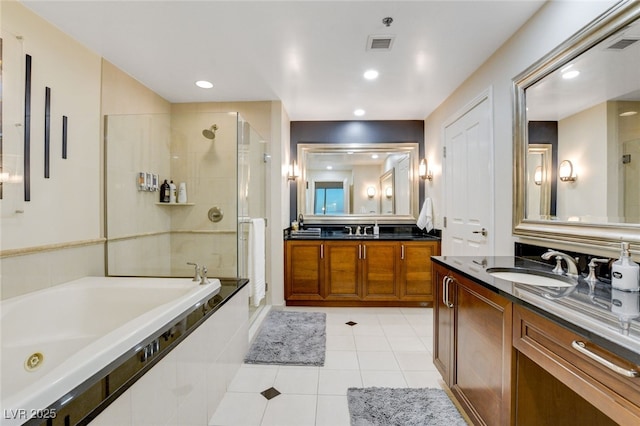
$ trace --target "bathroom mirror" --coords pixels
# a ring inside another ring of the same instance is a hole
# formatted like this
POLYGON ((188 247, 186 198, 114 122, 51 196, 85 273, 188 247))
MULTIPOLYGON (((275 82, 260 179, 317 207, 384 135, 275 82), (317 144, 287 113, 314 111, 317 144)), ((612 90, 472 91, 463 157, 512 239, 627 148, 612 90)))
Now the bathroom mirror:
POLYGON ((627 1, 619 3, 542 59, 514 79, 514 207, 513 228, 514 234, 532 239, 579 243, 604 247, 618 247, 620 240, 640 243, 640 194, 638 190, 640 179, 640 72, 640 3, 627 1), (537 168, 551 167, 535 144, 529 145, 529 125, 535 122, 554 123, 557 129, 556 163, 570 165, 572 176, 560 177, 559 170, 549 169, 544 176, 556 190, 554 195, 555 211, 547 210, 547 189, 534 183, 537 168))
POLYGON ((417 175, 419 148, 417 143, 334 144, 298 144, 298 163, 301 170, 298 185, 298 211, 304 215, 306 223, 342 223, 346 221, 367 223, 376 221, 391 223, 415 222, 418 214, 418 182, 417 175))

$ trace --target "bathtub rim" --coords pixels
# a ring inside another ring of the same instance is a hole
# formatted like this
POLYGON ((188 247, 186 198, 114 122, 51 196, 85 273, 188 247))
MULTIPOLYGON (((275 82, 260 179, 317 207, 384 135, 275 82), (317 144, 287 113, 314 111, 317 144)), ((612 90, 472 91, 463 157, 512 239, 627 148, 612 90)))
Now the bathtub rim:
MULTIPOLYGON (((196 285, 193 290, 186 295, 180 305, 169 302, 159 305, 135 318, 136 321, 144 317, 144 322, 136 331, 118 339, 117 344, 100 351, 100 357, 111 360, 98 366, 88 361, 83 363, 81 367, 75 370, 73 375, 60 374, 77 356, 85 351, 86 347, 56 367, 46 375, 55 374, 55 379, 47 384, 46 389, 34 397, 28 397, 29 392, 40 388, 38 380, 7 398, 3 398, 1 402, 3 414, 5 410, 25 409, 28 415, 39 410, 52 409, 58 410, 122 364, 123 360, 136 357, 142 348, 162 335, 165 331, 184 319, 208 300, 221 291, 221 279, 211 278, 211 284, 204 286, 196 285), (59 391, 53 396, 49 394, 59 386, 66 390, 61 396, 59 391), (113 346, 122 346, 135 337, 135 343, 127 344, 126 348, 113 349, 113 346), (161 310, 162 321, 157 319, 161 310), (172 307, 164 311, 168 304, 172 307)), ((96 278, 122 281, 129 280, 144 281, 158 279, 187 283, 191 279, 183 278, 153 277, 84 277, 61 285, 37 291, 39 292, 54 291, 62 287, 78 286, 80 281, 96 278)), ((2 426, 9 426, 25 424, 40 424, 43 420, 32 418, 8 419, 3 416, 0 420, 2 426)), ((140 377, 175 346, 173 346, 162 354, 149 360, 148 364, 137 373, 135 380, 140 377)), ((112 334, 124 326, 122 325, 91 343, 98 343, 108 341, 112 334)), ((234 291, 209 313, 213 313, 238 291, 234 291)), ((6 300, 26 298, 27 294, 6 300)), ((243 287, 247 283, 242 283, 237 290, 243 287)))

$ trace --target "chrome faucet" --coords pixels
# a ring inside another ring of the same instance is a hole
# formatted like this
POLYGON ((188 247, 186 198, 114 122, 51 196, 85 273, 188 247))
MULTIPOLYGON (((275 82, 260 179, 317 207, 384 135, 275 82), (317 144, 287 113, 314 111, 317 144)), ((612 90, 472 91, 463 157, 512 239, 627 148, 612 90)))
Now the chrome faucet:
POLYGON ((348 230, 349 234, 347 235, 353 235, 352 232, 352 228, 349 226, 345 226, 344 228, 348 230))
MULTIPOLYGON (((548 251, 541 255, 541 259, 548 260, 555 255, 557 260, 559 258, 564 260, 567 265, 566 275, 575 278, 577 278, 579 274, 577 266, 576 260, 569 255, 555 250, 549 249, 548 251)), ((553 272, 561 273, 561 266, 559 271, 555 268, 553 272)))
POLYGON ((355 235, 359 235, 357 236, 361 235, 361 226, 358 225, 356 229, 355 235))
POLYGON ((197 282, 201 280, 199 270, 199 265, 195 263, 189 262, 187 262, 187 265, 190 265, 195 267, 194 276, 192 280, 192 281, 197 282))

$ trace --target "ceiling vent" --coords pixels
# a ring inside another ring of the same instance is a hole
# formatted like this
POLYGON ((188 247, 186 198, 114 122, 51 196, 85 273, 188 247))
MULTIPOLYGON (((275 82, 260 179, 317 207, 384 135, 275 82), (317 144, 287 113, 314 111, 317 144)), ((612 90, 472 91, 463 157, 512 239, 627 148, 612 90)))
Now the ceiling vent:
POLYGON ((622 38, 607 47, 607 50, 611 50, 618 51, 622 50, 628 47, 638 41, 638 39, 626 38, 622 38))
POLYGON ((367 46, 367 50, 378 51, 390 51, 393 45, 394 40, 396 36, 382 35, 375 36, 373 35, 368 37, 367 46))

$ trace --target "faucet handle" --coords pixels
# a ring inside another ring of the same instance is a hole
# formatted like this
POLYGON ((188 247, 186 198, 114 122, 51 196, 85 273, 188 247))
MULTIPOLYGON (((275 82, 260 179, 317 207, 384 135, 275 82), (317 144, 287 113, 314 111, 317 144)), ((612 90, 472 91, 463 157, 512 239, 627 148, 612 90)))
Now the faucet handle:
POLYGON ((597 277, 595 273, 595 269, 597 265, 597 263, 608 263, 610 259, 606 258, 592 258, 589 263, 588 265, 589 269, 589 273, 587 278, 585 279, 589 282, 590 282, 594 283, 598 281, 597 277))
POLYGON ((209 282, 207 276, 208 270, 206 266, 203 266, 202 269, 202 275, 200 284, 202 285, 210 283, 209 282))
MULTIPOLYGON (((199 265, 195 263, 189 262, 187 262, 187 265, 190 265, 195 267, 194 276, 192 280, 192 281, 196 282, 200 281, 199 269, 199 265)), ((206 266, 205 269, 206 271, 206 266)))
POLYGON ((347 226, 343 227, 349 231, 349 234, 347 235, 352 235, 352 228, 349 226, 347 226))
POLYGON ((562 267, 562 259, 564 259, 560 256, 555 256, 556 264, 552 272, 556 274, 563 274, 564 272, 563 268, 562 267))

